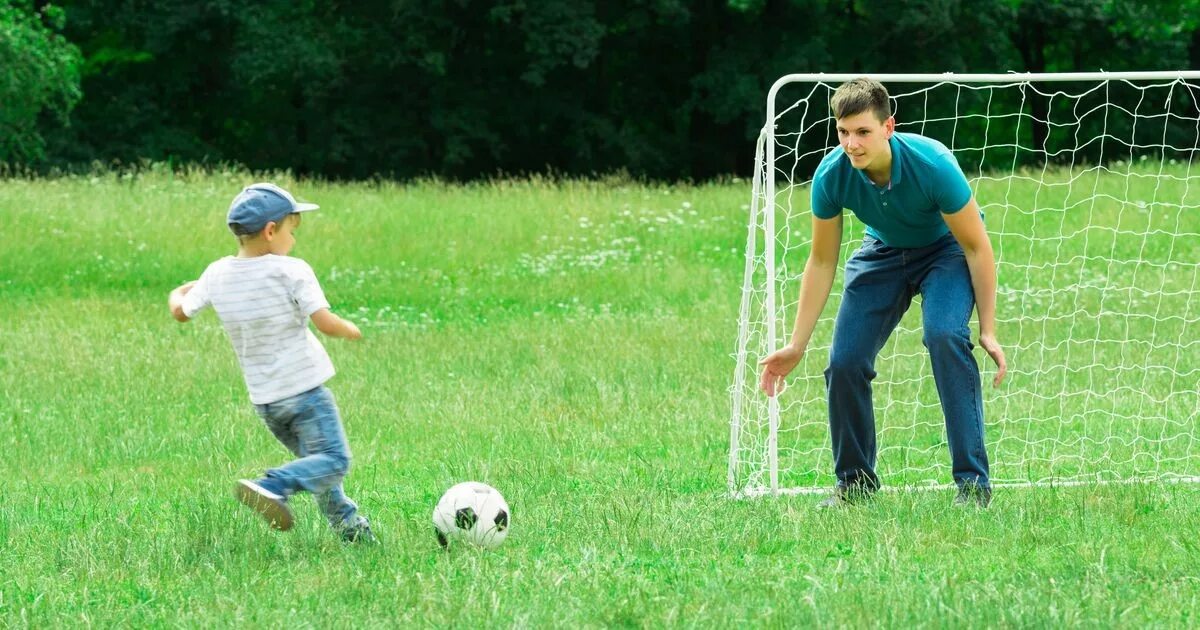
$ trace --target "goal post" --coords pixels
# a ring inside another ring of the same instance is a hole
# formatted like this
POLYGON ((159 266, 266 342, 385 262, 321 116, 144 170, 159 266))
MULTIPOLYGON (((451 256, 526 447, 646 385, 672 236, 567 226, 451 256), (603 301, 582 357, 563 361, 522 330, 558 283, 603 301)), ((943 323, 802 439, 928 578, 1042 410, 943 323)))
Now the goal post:
MULTIPOLYGON (((889 88, 898 131, 921 133, 952 149, 982 210, 997 259, 997 336, 1008 357, 1009 375, 999 390, 989 387, 994 364, 978 347, 974 354, 984 373, 985 434, 994 485, 1065 485, 1147 481, 1200 482, 1200 155, 1200 72, 1190 72, 931 75, 796 74, 782 77, 769 89, 766 121, 756 145, 731 396, 728 489, 737 496, 829 490, 834 483, 824 379, 842 279, 842 268, 806 353, 778 398, 767 398, 759 389, 759 360, 787 342, 795 316, 801 275, 811 242, 809 188, 816 165, 838 143, 828 101, 838 84, 869 75, 889 88)), ((886 487, 927 488, 952 484, 942 415, 921 335, 919 296, 878 356, 873 387, 879 451, 877 472, 886 487)), ((864 226, 847 210, 841 262, 857 248, 864 226)))

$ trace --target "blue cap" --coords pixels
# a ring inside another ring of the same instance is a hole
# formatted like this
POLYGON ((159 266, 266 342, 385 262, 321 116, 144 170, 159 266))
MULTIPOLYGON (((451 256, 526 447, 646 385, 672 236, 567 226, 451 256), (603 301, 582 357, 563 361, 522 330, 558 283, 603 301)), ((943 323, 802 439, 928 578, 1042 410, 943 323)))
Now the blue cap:
POLYGON ((227 222, 237 235, 249 235, 256 234, 266 227, 268 222, 279 222, 289 214, 319 209, 317 204, 297 202, 293 196, 285 190, 271 183, 257 183, 246 187, 233 201, 228 211, 227 222))

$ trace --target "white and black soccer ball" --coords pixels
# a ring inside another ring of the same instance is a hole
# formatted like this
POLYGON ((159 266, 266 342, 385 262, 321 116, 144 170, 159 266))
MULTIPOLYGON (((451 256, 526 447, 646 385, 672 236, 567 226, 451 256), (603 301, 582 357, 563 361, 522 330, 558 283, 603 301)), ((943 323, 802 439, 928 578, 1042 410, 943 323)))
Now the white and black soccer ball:
POLYGON ((433 511, 432 518, 438 541, 446 549, 452 541, 458 540, 489 549, 497 548, 507 537, 510 524, 510 514, 508 506, 502 495, 489 485, 477 482, 464 482, 452 486, 441 498, 433 511))

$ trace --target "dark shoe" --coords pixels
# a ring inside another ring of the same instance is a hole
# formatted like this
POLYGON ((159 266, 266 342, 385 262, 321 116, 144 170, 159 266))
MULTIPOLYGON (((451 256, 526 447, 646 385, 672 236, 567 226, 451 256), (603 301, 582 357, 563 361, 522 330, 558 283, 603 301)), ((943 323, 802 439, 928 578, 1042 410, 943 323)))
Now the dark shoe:
POLYGON ((849 487, 840 485, 835 487, 834 492, 816 505, 816 509, 823 509, 836 508, 848 505, 858 505, 867 502, 873 498, 874 490, 868 490, 858 487, 849 487))
POLYGON ((235 487, 235 496, 244 504, 259 513, 269 522, 271 526, 282 531, 289 530, 293 524, 293 516, 285 496, 276 490, 269 480, 252 481, 243 479, 235 487))
POLYGON ((345 527, 341 531, 341 536, 343 541, 349 543, 367 544, 370 545, 378 544, 378 540, 372 532, 369 524, 359 524, 361 525, 345 527))
POLYGON ((992 491, 990 487, 982 487, 972 484, 967 484, 960 487, 953 502, 954 507, 959 507, 972 506, 980 508, 988 508, 992 499, 992 491))

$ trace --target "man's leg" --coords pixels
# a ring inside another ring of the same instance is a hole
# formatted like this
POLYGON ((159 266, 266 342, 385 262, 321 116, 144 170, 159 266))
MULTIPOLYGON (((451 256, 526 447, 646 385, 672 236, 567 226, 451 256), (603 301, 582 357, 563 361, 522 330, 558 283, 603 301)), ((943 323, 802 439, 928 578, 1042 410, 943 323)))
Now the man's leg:
POLYGON ((834 464, 839 486, 869 490, 878 489, 879 481, 875 469, 877 451, 875 419, 872 401, 871 381, 875 378, 874 364, 876 356, 909 306, 913 293, 905 277, 900 251, 868 237, 862 246, 846 264, 844 292, 835 325, 829 365, 825 373, 834 464))
POLYGON ((920 285, 923 313, 924 343, 929 352, 936 385, 944 415, 952 463, 953 478, 960 488, 984 490, 990 487, 988 459, 984 443, 982 392, 980 370, 972 352, 969 323, 975 303, 973 286, 963 252, 957 242, 945 239, 922 257, 923 276, 920 285))

